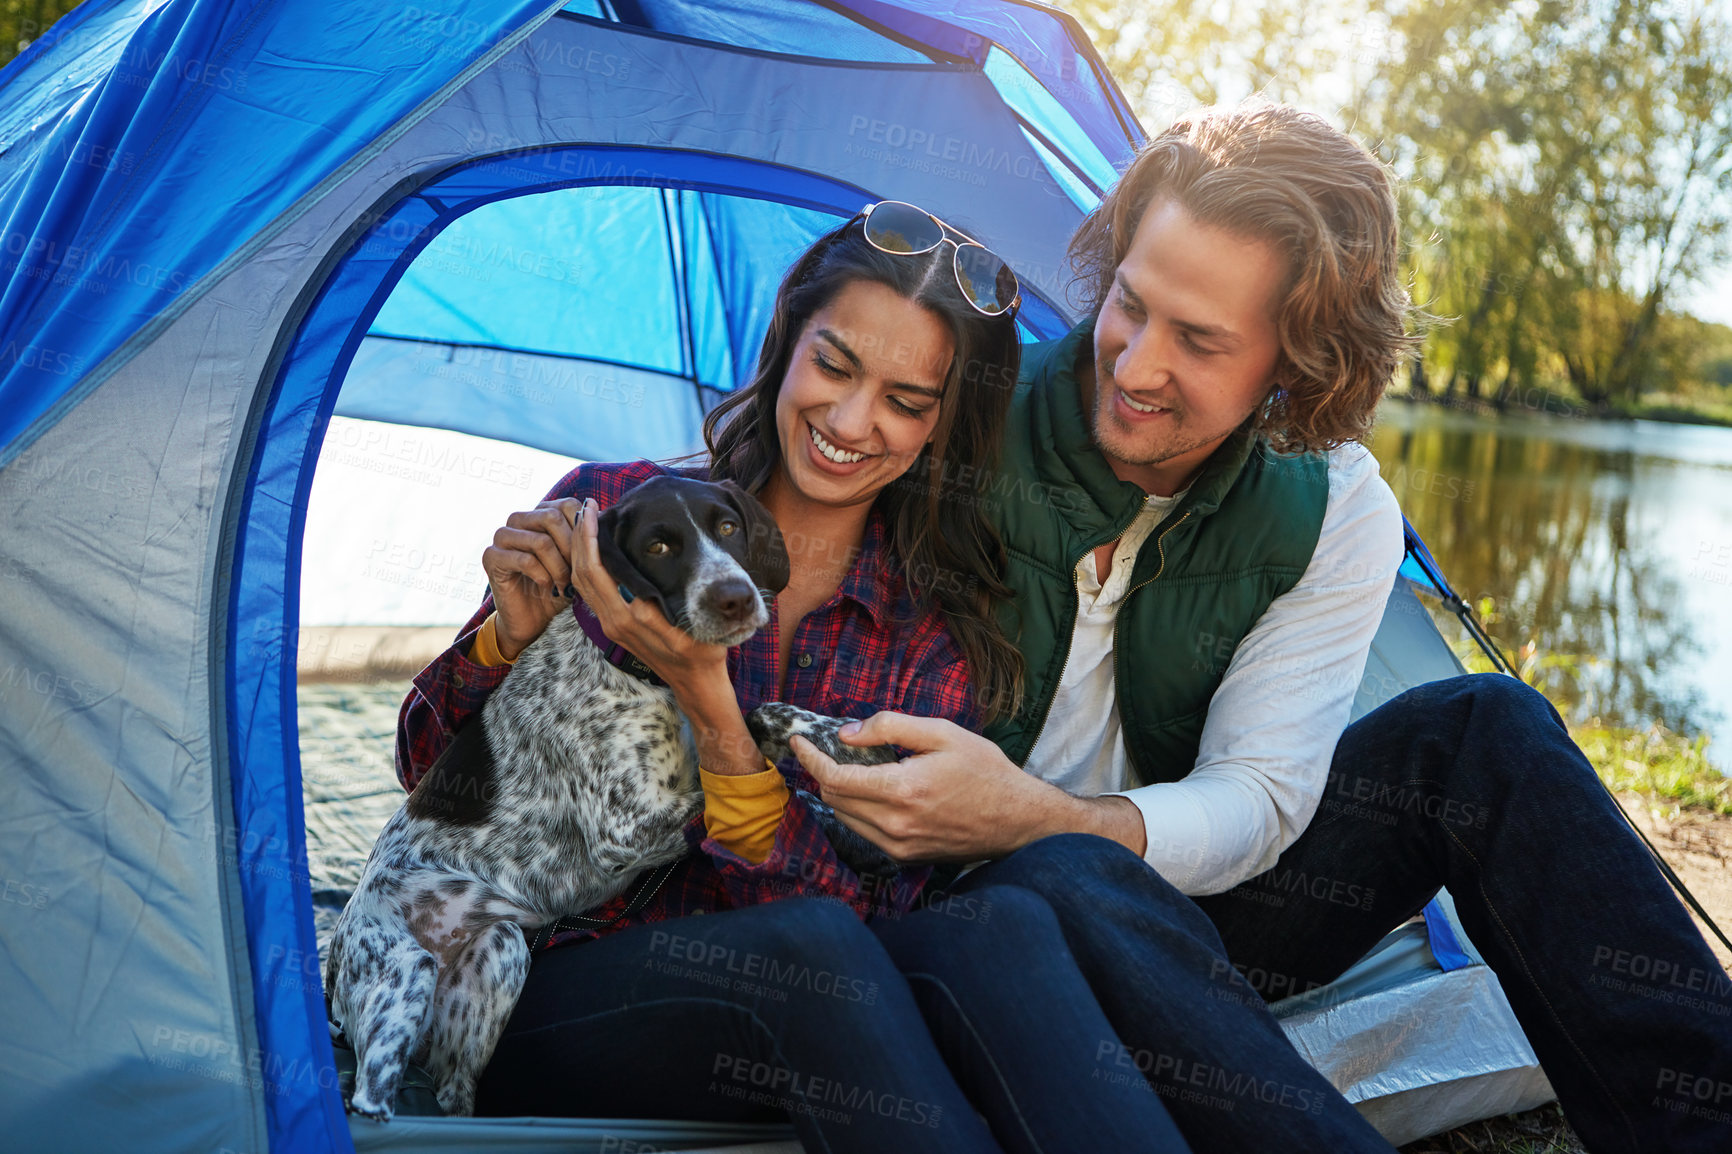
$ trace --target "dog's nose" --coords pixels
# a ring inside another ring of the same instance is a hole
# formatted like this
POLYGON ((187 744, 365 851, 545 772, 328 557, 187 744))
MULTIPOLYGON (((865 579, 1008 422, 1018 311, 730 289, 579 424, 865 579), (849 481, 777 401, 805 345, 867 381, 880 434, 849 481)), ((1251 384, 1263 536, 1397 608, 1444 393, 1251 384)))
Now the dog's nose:
POLYGON ((719 583, 712 588, 708 599, 712 609, 719 617, 729 621, 746 621, 753 615, 757 606, 757 594, 755 588, 743 580, 735 579, 719 583))

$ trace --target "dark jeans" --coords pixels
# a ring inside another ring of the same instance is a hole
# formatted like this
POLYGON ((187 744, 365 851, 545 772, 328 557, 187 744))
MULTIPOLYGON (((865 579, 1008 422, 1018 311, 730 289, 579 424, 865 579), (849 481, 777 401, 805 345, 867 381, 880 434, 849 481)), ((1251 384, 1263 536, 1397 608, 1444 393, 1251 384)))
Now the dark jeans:
POLYGON ((1224 894, 1190 901, 1124 847, 1086 834, 1047 838, 972 873, 908 918, 864 928, 845 909, 803 899, 636 930, 542 955, 481 1088, 480 1112, 654 1117, 765 1118, 735 1092, 776 1078, 809 1150, 1026 1149, 1179 1149, 1160 1106, 1196 1150, 1334 1154, 1390 1148, 1288 1044, 1258 993, 1279 997, 1330 981, 1446 884, 1471 937, 1497 973, 1575 1128, 1594 1152, 1732 1150, 1732 998, 1723 972, 1545 700, 1510 677, 1483 675, 1419 686, 1357 722, 1343 735, 1317 816, 1271 871, 1224 894), (939 1126, 854 1110, 848 1124, 797 1112, 827 1100, 810 1089, 814 1075, 922 1105, 939 1126), (871 984, 873 1002, 834 997, 789 976, 810 969, 871 984), (703 989, 733 966, 757 967, 745 990, 703 989), (992 1123, 987 1137, 969 1102, 992 1123))
POLYGON ((866 925, 840 904, 804 898, 624 930, 590 943, 553 949, 536 957, 515 1012, 478 1089, 478 1114, 793 1121, 807 1151, 1115 1151, 1184 1154, 1188 1147, 1136 1067, 1107 1060, 1122 1048, 1070 954, 1051 907, 1028 891, 986 886, 937 900, 903 918, 866 925))
MULTIPOLYGON (((1637 1151, 1702 1152, 1732 1150, 1732 985, 1692 922, 1545 699, 1512 677, 1486 674, 1427 684, 1403 694, 1348 728, 1337 748, 1326 793, 1309 827, 1268 872, 1229 892, 1199 900, 1237 966, 1271 998, 1328 982, 1447 885, 1470 937, 1496 973, 1575 1130, 1594 1154, 1637 1151)), ((1169 1035, 1189 1042, 1207 1039, 1206 1015, 1171 1020, 1169 1035)), ((1178 1115, 1193 1143, 1205 1145, 1178 1115)))
MULTIPOLYGON (((1066 939, 1118 1034, 1135 1049, 1187 1138, 1199 1150, 1286 1149, 1359 1149, 1363 1145, 1295 1143, 1286 1105, 1305 1106, 1304 1065, 1251 990, 1274 1000, 1330 982, 1446 885, 1472 940, 1493 967, 1573 1126, 1594 1154, 1641 1151, 1685 1154, 1732 1151, 1732 984, 1545 698, 1511 677, 1480 675, 1427 684, 1398 697, 1349 727, 1337 747, 1326 791, 1311 824, 1270 870, 1223 894, 1187 901, 1121 846, 1080 835, 1046 839, 964 878, 960 885, 1015 885, 1043 894, 1060 914, 1066 939), (1211 1090, 1204 1098, 1171 1090, 1199 1084, 1211 1090)), ((1318 1121, 1353 1129, 1329 1103, 1318 1121)))
POLYGON ((958 899, 1011 888, 1043 896, 1057 916, 1072 953, 1111 1026, 1095 1053, 1101 1075, 1139 1073, 1165 1104, 1188 1142, 1197 1151, 1299 1154, 1389 1153, 1392 1147, 1293 1048, 1261 998, 1230 964, 1216 929, 1198 907, 1123 845, 1092 835, 1072 834, 1045 838, 963 877, 954 889, 958 899))

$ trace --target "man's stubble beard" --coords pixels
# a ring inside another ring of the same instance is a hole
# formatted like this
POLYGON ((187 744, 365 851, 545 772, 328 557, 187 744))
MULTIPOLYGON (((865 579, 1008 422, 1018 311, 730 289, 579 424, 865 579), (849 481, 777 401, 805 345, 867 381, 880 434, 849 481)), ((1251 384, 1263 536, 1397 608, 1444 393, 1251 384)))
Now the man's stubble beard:
POLYGON ((1207 444, 1214 438, 1204 436, 1185 437, 1182 412, 1174 408, 1171 434, 1166 443, 1140 455, 1134 448, 1128 449, 1116 446, 1109 441, 1108 430, 1122 434, 1120 440, 1133 440, 1116 423, 1110 412, 1114 394, 1118 389, 1110 372, 1102 372, 1097 364, 1096 375, 1098 383, 1091 425, 1092 443, 1103 455, 1120 464, 1136 467, 1156 466, 1207 444))

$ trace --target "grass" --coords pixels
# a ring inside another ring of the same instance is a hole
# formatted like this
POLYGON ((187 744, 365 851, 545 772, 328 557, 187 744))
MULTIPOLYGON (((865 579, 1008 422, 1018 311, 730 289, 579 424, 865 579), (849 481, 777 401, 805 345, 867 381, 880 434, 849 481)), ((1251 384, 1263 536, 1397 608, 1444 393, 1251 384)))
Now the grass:
MULTIPOLYGON (((1732 781, 1707 755, 1712 739, 1706 732, 1690 738, 1656 723, 1646 728, 1607 726, 1597 718, 1569 727, 1571 735, 1607 786, 1617 793, 1636 793, 1651 801, 1666 800, 1676 807, 1732 816, 1732 781)), ((1531 640, 1515 653, 1517 676, 1550 699, 1562 715, 1566 709, 1549 690, 1558 676, 1569 676, 1586 661, 1578 656, 1542 653, 1531 640)), ((1488 672, 1493 666, 1471 641, 1457 650, 1469 672, 1488 672)), ((1481 618, 1495 618, 1495 609, 1482 603, 1481 618)))
POLYGON ((1615 411, 1629 417, 1659 421, 1726 426, 1732 425, 1732 403, 1718 397, 1703 395, 1656 394, 1632 404, 1615 405, 1615 411))
POLYGON ((1587 1154, 1555 1102, 1531 1111, 1482 1121, 1412 1143, 1401 1148, 1401 1154, 1587 1154))
POLYGON ((1690 739, 1655 724, 1646 730, 1589 725, 1572 728, 1572 734, 1600 776, 1614 792, 1634 792, 1650 799, 1665 799, 1681 807, 1723 815, 1732 814, 1732 778, 1725 777, 1706 757, 1710 739, 1706 734, 1690 739))

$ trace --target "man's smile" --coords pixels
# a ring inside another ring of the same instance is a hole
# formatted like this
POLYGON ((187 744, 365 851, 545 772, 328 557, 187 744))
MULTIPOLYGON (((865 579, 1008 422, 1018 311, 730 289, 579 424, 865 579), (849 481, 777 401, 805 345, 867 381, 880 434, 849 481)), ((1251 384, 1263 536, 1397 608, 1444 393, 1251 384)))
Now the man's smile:
POLYGON ((1157 404, 1138 401, 1122 388, 1115 389, 1119 402, 1133 412, 1138 414, 1153 415, 1174 412, 1171 407, 1157 404))

